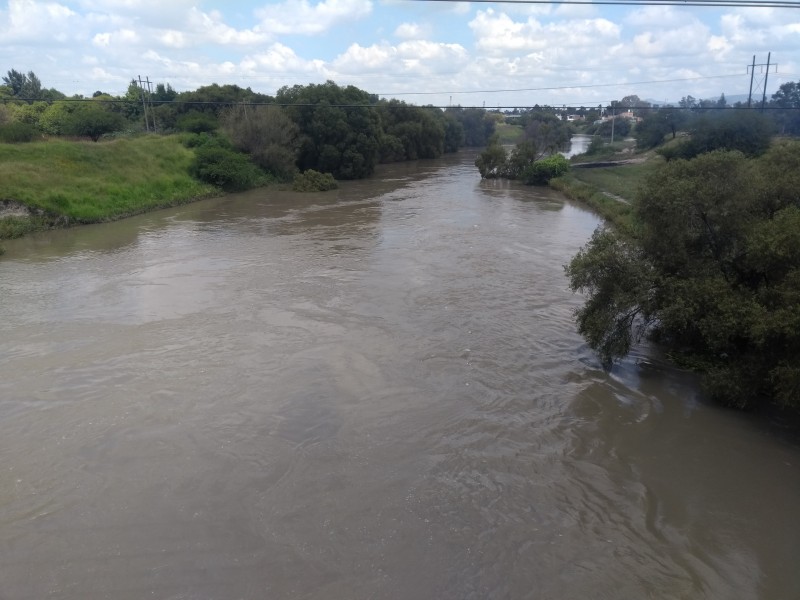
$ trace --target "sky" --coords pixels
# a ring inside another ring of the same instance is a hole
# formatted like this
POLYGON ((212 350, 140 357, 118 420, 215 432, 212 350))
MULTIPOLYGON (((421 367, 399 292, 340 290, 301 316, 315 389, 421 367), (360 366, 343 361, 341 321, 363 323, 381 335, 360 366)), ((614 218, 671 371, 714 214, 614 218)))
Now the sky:
MULTIPOLYGON (((751 77, 747 67, 766 63, 770 52, 772 65, 766 87, 768 97, 783 83, 800 80, 800 9, 539 4, 440 2, 409 0, 115 0, 0 0, 0 70, 34 71, 46 88, 89 96, 97 90, 116 95, 124 94, 131 79, 140 77, 184 91, 215 83, 234 84, 273 96, 280 87, 334 81, 340 85, 354 85, 369 92, 415 104, 505 107, 542 105, 595 106, 633 94, 648 100, 674 102, 687 95, 702 98, 748 94, 751 77)), ((766 67, 755 67, 754 96, 760 97, 764 88, 766 67)))

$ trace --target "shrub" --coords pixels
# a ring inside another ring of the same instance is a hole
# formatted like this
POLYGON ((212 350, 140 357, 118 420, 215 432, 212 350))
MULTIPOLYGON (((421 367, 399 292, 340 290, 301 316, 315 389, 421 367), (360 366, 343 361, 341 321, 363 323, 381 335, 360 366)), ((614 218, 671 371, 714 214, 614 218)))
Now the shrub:
POLYGON ((91 105, 87 105, 75 110, 66 118, 62 126, 63 134, 87 137, 96 142, 105 134, 124 129, 126 122, 121 115, 108 111, 103 108, 91 105))
POLYGON ((476 158, 475 165, 479 170, 481 177, 486 179, 503 177, 507 158, 506 150, 498 143, 492 143, 476 158))
POLYGON ((181 143, 187 148, 196 148, 204 146, 215 146, 230 149, 230 144, 225 140, 213 134, 205 132, 199 133, 186 133, 181 135, 181 143))
POLYGON ((0 126, 0 142, 11 143, 19 143, 30 142, 40 135, 35 127, 27 123, 17 122, 10 122, 0 126))
POLYGON ((313 192, 333 190, 338 188, 338 184, 331 173, 321 173, 312 169, 309 169, 304 172, 296 174, 293 183, 293 190, 299 192, 313 192))
POLYGON ((218 122, 215 116, 195 110, 191 110, 178 117, 175 125, 178 130, 194 133, 213 132, 218 126, 218 122))
POLYGON ((536 162, 525 169, 522 174, 522 178, 527 185, 545 185, 553 178, 561 176, 567 173, 569 169, 569 162, 562 154, 557 154, 536 162))
POLYGON ((212 184, 227 190, 244 190, 258 185, 264 177, 262 173, 245 155, 216 145, 208 144, 198 147, 195 151, 195 157, 190 167, 190 173, 199 180, 212 184))

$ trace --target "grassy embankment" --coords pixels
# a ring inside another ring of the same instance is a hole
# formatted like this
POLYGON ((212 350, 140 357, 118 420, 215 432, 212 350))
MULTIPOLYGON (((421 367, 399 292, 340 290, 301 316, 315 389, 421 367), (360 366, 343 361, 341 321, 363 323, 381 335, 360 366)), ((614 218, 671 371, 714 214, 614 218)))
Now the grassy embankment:
POLYGON ((31 214, 0 217, 0 239, 9 239, 39 230, 76 224, 93 223, 113 220, 155 209, 176 205, 216 193, 216 188, 197 181, 189 175, 188 168, 194 153, 182 145, 178 136, 142 136, 97 143, 55 140, 21 144, 0 144, 0 202, 17 208, 26 207, 31 214))
POLYGON ((604 155, 600 158, 581 156, 579 162, 588 162, 592 160, 613 161, 632 161, 616 166, 585 168, 572 168, 566 176, 551 181, 550 185, 568 196, 589 206, 605 219, 624 232, 632 232, 634 228, 633 215, 633 206, 639 189, 648 175, 658 168, 664 159, 651 151, 640 154, 633 153, 629 148, 622 148, 622 152, 604 155))

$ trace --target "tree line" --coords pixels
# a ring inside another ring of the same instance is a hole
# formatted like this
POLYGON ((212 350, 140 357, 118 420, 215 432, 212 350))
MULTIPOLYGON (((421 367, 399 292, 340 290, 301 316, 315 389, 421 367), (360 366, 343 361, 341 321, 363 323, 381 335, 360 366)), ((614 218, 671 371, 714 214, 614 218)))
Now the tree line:
POLYGON ((330 174, 337 179, 356 179, 371 176, 377 164, 437 157, 465 146, 485 146, 494 132, 495 122, 483 109, 453 107, 445 110, 430 106, 415 106, 396 100, 386 100, 353 86, 340 86, 333 82, 282 87, 274 97, 234 85, 213 84, 179 94, 168 84, 157 84, 143 103, 143 91, 134 80, 122 97, 98 91, 89 98, 74 96, 69 98, 54 89, 46 90, 33 72, 23 73, 11 69, 0 84, 0 141, 23 141, 48 136, 88 137, 96 141, 106 134, 152 130, 162 133, 179 132, 196 136, 186 142, 204 153, 194 171, 223 187, 248 187, 260 174, 282 182, 308 169, 330 174), (242 153, 247 160, 233 156, 242 153))

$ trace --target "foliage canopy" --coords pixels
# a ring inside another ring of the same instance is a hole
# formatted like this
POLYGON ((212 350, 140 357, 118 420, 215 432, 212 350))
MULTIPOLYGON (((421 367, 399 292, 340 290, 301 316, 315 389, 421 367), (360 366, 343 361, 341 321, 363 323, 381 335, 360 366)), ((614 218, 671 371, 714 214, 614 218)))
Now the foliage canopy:
POLYGON ((572 289, 587 294, 586 304, 576 313, 579 330, 606 365, 628 353, 634 342, 647 332, 665 344, 677 359, 704 372, 706 385, 713 398, 738 407, 754 407, 767 398, 800 408, 800 142, 779 144, 757 159, 748 158, 738 151, 713 151, 692 159, 671 161, 647 180, 634 209, 639 229, 632 239, 612 230, 599 230, 566 268, 572 289))

